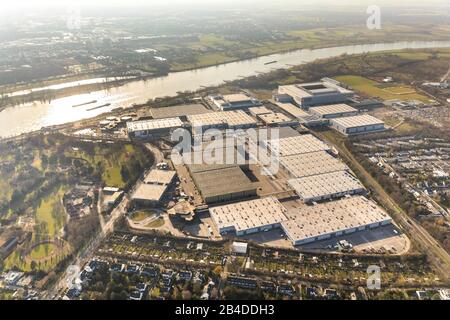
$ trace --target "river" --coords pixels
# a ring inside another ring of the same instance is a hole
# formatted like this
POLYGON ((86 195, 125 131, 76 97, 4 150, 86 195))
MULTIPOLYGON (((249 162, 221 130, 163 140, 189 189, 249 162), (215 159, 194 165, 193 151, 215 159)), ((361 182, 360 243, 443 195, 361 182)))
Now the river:
POLYGON ((307 63, 319 59, 334 57, 344 54, 358 54, 368 52, 375 52, 391 50, 450 47, 450 41, 414 41, 412 42, 402 42, 346 46, 318 49, 305 49, 293 51, 287 53, 275 54, 247 60, 187 71, 170 73, 166 76, 145 80, 131 81, 124 85, 104 90, 70 96, 46 102, 38 101, 9 107, 0 112, 0 137, 8 137, 41 129, 42 127, 51 126, 93 117, 119 107, 128 107, 135 103, 143 103, 153 98, 168 96, 174 96, 181 91, 192 91, 197 90, 204 86, 215 86, 227 81, 235 80, 241 77, 246 77, 268 72, 272 70, 307 63), (73 106, 96 100, 97 103, 74 107, 73 106), (92 107, 107 105, 107 106, 95 109, 92 107), (276 63, 265 64, 272 61, 276 63))

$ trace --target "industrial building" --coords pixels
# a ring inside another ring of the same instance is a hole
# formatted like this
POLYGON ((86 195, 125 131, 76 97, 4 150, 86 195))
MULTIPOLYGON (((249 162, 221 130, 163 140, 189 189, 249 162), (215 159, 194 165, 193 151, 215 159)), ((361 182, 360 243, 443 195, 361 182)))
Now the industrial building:
POLYGON ((256 117, 255 118, 259 115, 265 114, 272 113, 272 110, 271 110, 264 106, 260 106, 258 107, 253 107, 248 109, 248 110, 252 116, 256 117))
POLYGON ((163 197, 167 189, 167 186, 163 185, 151 184, 147 184, 144 183, 140 184, 131 198, 133 204, 139 206, 156 206, 160 204, 163 197))
POLYGON ((256 184, 251 182, 250 180, 242 170, 240 166, 233 164, 215 164, 211 165, 193 164, 188 164, 187 167, 193 180, 205 203, 209 204, 214 203, 232 201, 257 195, 257 188, 256 184))
POLYGON ((343 162, 324 151, 318 151, 309 153, 296 155, 287 156, 279 158, 279 165, 293 178, 297 178, 310 176, 339 171, 344 171, 349 169, 343 162))
POLYGON ((310 134, 305 134, 291 137, 283 138, 276 140, 269 140, 265 141, 270 151, 274 154, 280 157, 313 152, 322 151, 329 151, 331 150, 329 146, 317 138, 310 134))
POLYGON ((295 126, 299 124, 298 120, 291 119, 291 118, 282 113, 276 112, 269 112, 271 113, 261 114, 258 115, 258 119, 262 121, 264 125, 269 126, 275 126, 279 127, 286 126, 295 126))
POLYGON ((165 107, 157 108, 151 108, 150 111, 152 118, 157 119, 169 118, 176 117, 206 113, 211 112, 206 107, 200 104, 188 104, 184 105, 181 105, 165 107))
POLYGON ((206 130, 211 128, 224 129, 228 128, 233 129, 243 129, 247 128, 256 127, 257 123, 255 119, 241 110, 234 110, 236 111, 212 112, 194 115, 188 115, 187 119, 193 128, 198 129, 206 130))
POLYGON ((294 103, 307 110, 310 106, 323 105, 337 103, 342 103, 348 101, 353 95, 353 91, 347 89, 340 86, 337 82, 330 79, 323 79, 319 82, 279 86, 278 93, 275 98, 278 102, 287 103, 294 103))
POLYGON ((176 176, 176 171, 164 170, 153 169, 145 176, 144 181, 144 183, 149 184, 153 184, 167 186, 171 185, 174 181, 176 176))
POLYGON ((385 130, 385 126, 384 122, 370 115, 364 114, 365 115, 360 115, 348 117, 338 118, 330 120, 332 128, 336 130, 345 135, 350 135, 366 133, 381 131, 385 130))
POLYGON ((319 106, 309 108, 309 112, 312 114, 324 119, 328 119, 342 117, 353 116, 358 114, 358 110, 346 104, 340 103, 342 104, 335 104, 319 106))
POLYGON ((373 228, 389 224, 392 220, 387 213, 373 202, 362 196, 355 196, 331 202, 309 206, 299 207, 290 220, 286 220, 281 223, 282 228, 294 245, 299 245, 327 239, 333 237, 373 228))
POLYGON ((285 214, 287 210, 275 197, 268 197, 266 198, 256 199, 217 207, 213 207, 209 209, 211 217, 220 233, 221 234, 230 233, 234 233, 238 236, 249 234, 272 229, 281 226, 281 222, 287 220, 285 214))
POLYGON ((135 121, 131 122, 127 122, 127 130, 130 137, 144 138, 149 137, 156 137, 169 134, 174 129, 183 127, 183 123, 179 117, 174 117, 172 118, 156 119, 135 121))
POLYGON ((226 111, 240 109, 244 109, 261 105, 261 102, 255 98, 247 94, 243 93, 238 93, 236 94, 220 95, 208 96, 209 100, 213 103, 214 107, 222 111, 226 111))
POLYGON ((361 194, 366 192, 364 186, 360 183, 358 179, 346 171, 338 171, 336 172, 332 172, 288 180, 288 184, 292 187, 302 200, 307 203, 342 197, 346 195, 361 194))

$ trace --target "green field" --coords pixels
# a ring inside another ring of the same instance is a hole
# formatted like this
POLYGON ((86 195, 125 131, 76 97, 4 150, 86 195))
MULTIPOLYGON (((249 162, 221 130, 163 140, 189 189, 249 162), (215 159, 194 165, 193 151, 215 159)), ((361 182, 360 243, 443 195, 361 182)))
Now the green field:
POLYGON ((159 218, 147 224, 145 227, 150 228, 158 228, 164 225, 165 223, 164 218, 160 217, 159 218))
POLYGON ((395 99, 408 100, 418 100, 424 102, 428 102, 431 100, 429 98, 416 92, 415 89, 407 85, 391 85, 381 84, 372 80, 360 76, 350 75, 341 76, 335 77, 335 79, 346 84, 350 86, 355 90, 363 93, 370 96, 380 98, 384 100, 391 100, 395 99))
POLYGON ((50 194, 50 195, 43 199, 39 206, 37 207, 35 215, 36 219, 36 224, 41 227, 39 232, 44 232, 51 237, 58 235, 58 234, 64 226, 66 219, 65 211, 62 202, 63 197, 65 188, 61 187, 56 191, 50 194))
POLYGON ((138 222, 142 221, 155 214, 157 212, 150 210, 144 210, 140 211, 137 211, 132 213, 131 218, 134 222, 138 222))
POLYGON ((31 258, 36 260, 43 259, 56 250, 56 246, 55 245, 51 243, 46 243, 48 244, 41 244, 37 246, 31 251, 30 256, 31 258))

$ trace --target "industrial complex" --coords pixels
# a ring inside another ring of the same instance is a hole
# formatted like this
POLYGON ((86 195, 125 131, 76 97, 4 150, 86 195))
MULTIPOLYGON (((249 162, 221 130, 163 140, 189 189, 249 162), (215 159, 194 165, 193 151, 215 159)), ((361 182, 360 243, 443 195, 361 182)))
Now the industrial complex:
MULTIPOLYGON (((263 232, 276 228, 283 230, 293 245, 300 245, 387 224, 391 221, 388 215, 373 202, 364 197, 366 190, 344 162, 338 158, 332 147, 307 131, 309 126, 329 126, 345 135, 383 130, 384 122, 363 113, 345 103, 354 94, 331 79, 322 79, 321 82, 280 86, 274 102, 266 105, 247 94, 218 95, 207 97, 210 109, 198 104, 170 107, 165 110, 151 110, 154 119, 127 123, 128 134, 132 137, 146 137, 168 133, 175 128, 190 128, 197 142, 197 129, 205 130, 213 128, 219 130, 256 128, 256 133, 266 129, 269 134, 264 138, 258 137, 256 141, 244 143, 240 151, 235 146, 221 145, 203 135, 200 145, 173 157, 181 160, 176 167, 176 171, 183 170, 187 173, 202 204, 207 208, 219 234, 240 236, 263 232), (253 154, 250 146, 265 146, 279 165, 279 172, 270 172, 271 179, 278 179, 281 190, 274 192, 262 191, 261 185, 251 168, 248 160, 253 154), (297 204, 292 207, 283 205, 283 192, 297 204), (277 135, 270 133, 271 127, 277 127, 277 135)), ((137 205, 154 205, 159 204, 176 177, 176 172, 165 170, 151 170, 144 179, 144 183, 138 187, 131 200, 137 205)))

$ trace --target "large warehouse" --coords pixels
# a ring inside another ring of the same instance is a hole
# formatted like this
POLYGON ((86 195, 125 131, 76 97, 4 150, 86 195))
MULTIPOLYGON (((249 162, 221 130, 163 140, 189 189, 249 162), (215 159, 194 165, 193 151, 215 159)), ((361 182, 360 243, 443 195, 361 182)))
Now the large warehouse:
POLYGON ((255 98, 247 94, 243 93, 236 93, 238 94, 221 95, 209 96, 209 98, 212 102, 214 106, 218 109, 222 111, 227 111, 231 110, 248 108, 262 105, 261 102, 255 98))
POLYGON ((315 175, 332 172, 348 170, 348 167, 343 162, 324 151, 318 151, 309 153, 296 155, 287 156, 279 158, 279 163, 282 168, 287 171, 290 177, 297 178, 315 175))
POLYGON ((230 164, 205 165, 197 164, 187 165, 187 166, 192 178, 204 201, 207 204, 222 202, 237 200, 243 198, 256 196, 257 192, 257 186, 253 183, 249 179, 238 165, 230 164))
POLYGON ((272 153, 280 157, 313 152, 322 151, 330 151, 330 147, 323 142, 317 138, 310 134, 305 134, 292 137, 282 138, 275 140, 269 140, 265 141, 265 142, 272 153))
POLYGON ((256 127, 257 123, 255 119, 241 110, 234 110, 236 111, 213 112, 206 113, 193 115, 188 115, 187 118, 192 127, 197 129, 198 128, 205 130, 212 128, 223 129, 227 128, 236 129, 243 129, 247 128, 256 127))
POLYGON ((294 245, 300 245, 316 241, 328 239, 332 237, 378 227, 393 222, 387 213, 373 202, 362 196, 356 196, 339 200, 311 206, 300 207, 291 219, 283 221, 281 225, 286 234, 294 245))
POLYGON ((324 79, 319 82, 299 84, 279 86, 278 93, 276 99, 280 102, 292 102, 305 109, 307 109, 311 106, 322 105, 346 102, 353 96, 353 92, 338 85, 338 83, 329 79, 324 79))
POLYGON ((292 187, 302 200, 307 203, 342 197, 346 195, 361 194, 366 192, 364 186, 360 183, 358 179, 346 171, 338 171, 336 172, 332 172, 288 180, 288 184, 292 187))
POLYGON ((147 137, 158 137, 162 135, 166 135, 170 133, 174 129, 183 127, 183 123, 179 117, 174 117, 172 118, 156 119, 127 122, 127 130, 130 137, 144 138, 147 137))
POLYGON ((336 130, 345 135, 351 135, 365 133, 381 131, 385 130, 385 126, 384 122, 370 115, 365 114, 361 115, 346 117, 338 118, 330 120, 332 128, 336 130))
POLYGON ((234 233, 238 236, 269 230, 281 226, 281 222, 287 220, 285 207, 274 197, 269 197, 247 201, 211 208, 209 209, 211 217, 220 233, 223 234, 230 232, 234 233))
POLYGON ((309 112, 314 115, 316 115, 322 118, 327 119, 342 117, 353 116, 358 114, 358 110, 346 104, 340 103, 342 104, 336 104, 326 105, 314 107, 309 108, 309 112))
POLYGON ((180 105, 156 108, 151 108, 150 111, 151 114, 154 119, 159 119, 176 117, 180 117, 182 116, 198 114, 210 112, 206 107, 200 104, 188 104, 184 105, 180 105))

